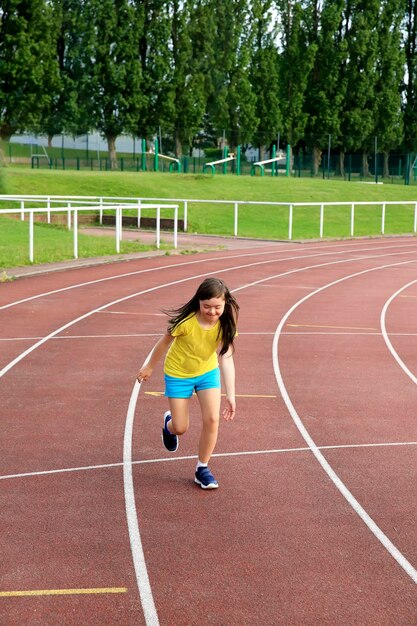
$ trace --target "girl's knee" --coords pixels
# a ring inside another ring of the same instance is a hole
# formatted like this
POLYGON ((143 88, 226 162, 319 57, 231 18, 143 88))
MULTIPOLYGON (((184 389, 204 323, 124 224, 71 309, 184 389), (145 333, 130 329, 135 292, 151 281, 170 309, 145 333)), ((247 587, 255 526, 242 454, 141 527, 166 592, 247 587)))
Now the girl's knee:
POLYGON ((204 425, 212 430, 218 428, 219 424, 219 417, 220 417, 218 413, 210 413, 203 416, 203 423, 204 425))
POLYGON ((178 425, 173 424, 173 430, 175 430, 175 433, 172 433, 180 436, 186 433, 188 429, 188 426, 184 425, 176 426, 178 425))

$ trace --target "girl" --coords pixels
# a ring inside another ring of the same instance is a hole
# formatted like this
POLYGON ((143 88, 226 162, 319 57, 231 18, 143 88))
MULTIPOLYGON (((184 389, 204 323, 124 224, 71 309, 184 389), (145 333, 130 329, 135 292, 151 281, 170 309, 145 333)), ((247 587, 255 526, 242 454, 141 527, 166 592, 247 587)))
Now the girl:
POLYGON ((164 368, 165 394, 168 398, 170 410, 165 413, 162 434, 163 443, 168 451, 173 452, 177 450, 179 442, 178 438, 189 429, 189 401, 195 389, 202 413, 202 429, 199 442, 198 459, 194 481, 204 489, 215 489, 219 485, 207 466, 216 444, 219 424, 221 392, 220 369, 223 376, 226 393, 226 406, 223 411, 223 417, 227 420, 233 419, 235 414, 235 372, 233 356, 239 306, 222 279, 212 277, 204 280, 192 298, 180 308, 167 312, 170 316, 167 332, 159 339, 148 361, 143 364, 137 376, 140 383, 148 380, 157 362, 167 351, 164 368))

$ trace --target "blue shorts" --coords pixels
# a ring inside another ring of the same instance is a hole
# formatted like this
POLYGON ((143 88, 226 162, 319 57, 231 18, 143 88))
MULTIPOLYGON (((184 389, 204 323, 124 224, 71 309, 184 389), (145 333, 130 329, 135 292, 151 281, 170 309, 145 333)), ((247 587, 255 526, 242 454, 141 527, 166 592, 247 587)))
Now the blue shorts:
POLYGON ((165 396, 172 398, 189 398, 193 395, 194 389, 196 392, 205 389, 221 388, 220 370, 218 367, 202 375, 189 378, 180 378, 164 374, 165 384, 165 396))

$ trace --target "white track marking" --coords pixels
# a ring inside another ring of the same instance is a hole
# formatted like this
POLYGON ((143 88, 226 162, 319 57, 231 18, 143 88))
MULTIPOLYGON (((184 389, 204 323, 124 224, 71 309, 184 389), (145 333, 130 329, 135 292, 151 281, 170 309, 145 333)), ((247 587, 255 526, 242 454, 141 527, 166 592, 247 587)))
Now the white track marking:
POLYGON ((297 428, 313 454, 327 475, 349 504, 383 546, 414 582, 417 584, 417 571, 413 566, 397 548, 373 520, 349 490, 325 458, 305 427, 290 398, 283 380, 279 364, 279 340, 283 326, 292 313, 302 304, 313 296, 333 286, 350 279, 383 268, 381 267, 366 270, 352 274, 329 283, 309 294, 294 304, 283 317, 276 330, 272 348, 273 365, 279 389, 289 412, 297 428))
MULTIPOLYGON (((130 523, 134 525, 133 534, 133 544, 131 541, 131 549, 138 581, 139 592, 145 603, 143 607, 147 626, 156 626, 159 622, 152 596, 152 592, 149 583, 149 579, 141 545, 139 529, 136 510, 131 498, 133 486, 131 468, 131 463, 123 461, 126 504, 126 510, 129 511, 130 523), (130 465, 130 470, 125 469, 125 465, 130 465)), ((22 353, 0 371, 0 378, 8 372, 17 364, 32 352, 44 343, 64 330, 98 312, 108 307, 141 295, 159 290, 166 287, 186 282, 212 274, 214 272, 206 272, 201 274, 170 282, 131 294, 101 306, 69 322, 51 333, 22 353)), ((398 255, 397 253, 356 257, 309 266, 292 270, 250 283, 234 290, 236 291, 259 284, 278 277, 300 272, 309 269, 315 269, 320 267, 374 258, 398 255)), ((133 428, 133 422, 129 425, 129 419, 133 419, 136 404, 140 386, 135 384, 129 403, 124 442, 124 455, 129 453, 126 448, 132 449, 132 440, 126 441, 133 428)), ((258 265, 261 263, 253 263, 220 270, 216 273, 223 273, 258 265)), ((374 268, 358 274, 391 266, 386 265, 374 268)), ((393 265, 402 265, 415 261, 404 261, 393 265)), ((413 250, 402 254, 414 253, 413 250)))
MULTIPOLYGON (((37 299, 51 295, 90 285, 146 273, 155 272, 176 267, 180 267, 204 263, 207 262, 207 258, 191 261, 174 264, 154 267, 143 270, 138 270, 84 282, 38 294, 0 306, 0 311, 21 304, 37 299)), ((276 262, 292 260, 301 258, 308 258, 333 254, 353 253, 356 249, 339 251, 340 245, 312 246, 312 249, 318 248, 323 249, 332 248, 331 252, 319 253, 312 255, 308 255, 289 257, 285 257, 275 260, 276 262), (337 248, 336 252, 333 248, 337 248)), ((240 258, 246 258, 256 256, 264 256, 270 254, 278 254, 285 249, 279 250, 238 254, 222 257, 217 257, 213 260, 219 261, 240 258)), ((411 247, 405 244, 397 244, 389 247, 385 245, 381 246, 372 246, 368 248, 363 248, 363 250, 387 249, 406 247, 411 247)), ((357 248, 361 244, 355 244, 357 248)), ((290 252, 298 248, 293 248, 290 252)))
MULTIPOLYGON (((0 475, 0 480, 6 480, 27 478, 77 472, 93 471, 123 467, 123 461, 113 463, 63 468, 47 470, 43 470, 5 475, 0 475)), ((310 447, 296 447, 292 448, 271 449, 214 453, 211 457, 216 458, 243 457, 250 456, 284 454, 302 452, 310 452, 310 447)), ((370 448, 410 447, 417 446, 417 441, 411 441, 409 442, 364 443, 360 444, 343 444, 318 446, 318 450, 337 450, 370 448)), ((130 461, 132 465, 147 465, 176 462, 180 461, 197 459, 197 455, 189 455, 187 456, 163 457, 150 459, 134 460, 130 461)))
MULTIPOLYGON (((36 349, 57 335, 81 321, 109 307, 142 295, 156 291, 168 287, 211 275, 214 272, 206 272, 204 273, 158 285, 117 299, 111 302, 107 303, 76 318, 48 334, 19 355, 0 370, 0 379, 23 359, 36 349)), ((343 259, 294 269, 271 276, 266 279, 262 279, 236 289, 233 291, 238 291, 247 287, 256 285, 265 281, 305 271, 309 269, 315 269, 332 265, 336 265, 361 260, 368 260, 382 257, 395 256, 415 253, 415 250, 399 253, 391 253, 378 255, 353 257, 348 259, 343 259)), ((266 263, 272 261, 266 261, 225 268, 217 271, 218 274, 244 269, 266 263)), ((405 261, 394 264, 381 266, 373 269, 378 269, 410 263, 415 261, 405 261)))
MULTIPOLYGON (((399 356, 392 344, 389 338, 388 334, 386 330, 386 313, 392 301, 403 291, 409 287, 417 282, 417 280, 413 280, 405 285, 392 295, 385 304, 382 311, 380 320, 381 330, 388 349, 401 368, 417 386, 417 377, 412 373, 399 356)), ((394 337, 394 332, 390 335, 394 337)))
POLYGON ((123 452, 123 469, 126 512, 131 548, 136 578, 145 620, 147 626, 159 626, 159 620, 154 602, 140 535, 134 491, 132 464, 132 449, 134 416, 136 404, 141 385, 136 381, 130 400, 126 418, 123 452))

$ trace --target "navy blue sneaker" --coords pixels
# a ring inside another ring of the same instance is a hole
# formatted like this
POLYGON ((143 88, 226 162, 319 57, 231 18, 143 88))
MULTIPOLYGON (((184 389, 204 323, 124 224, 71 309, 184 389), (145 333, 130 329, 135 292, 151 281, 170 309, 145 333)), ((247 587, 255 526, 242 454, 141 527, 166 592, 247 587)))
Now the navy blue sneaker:
POLYGON ((199 467, 195 473, 195 477, 194 481, 198 484, 204 489, 213 489, 218 488, 218 484, 208 467, 199 467))
POLYGON ((179 440, 178 436, 170 433, 167 428, 167 424, 171 419, 171 415, 168 410, 164 415, 164 426, 162 429, 162 438, 165 448, 170 452, 175 452, 178 448, 179 440))

